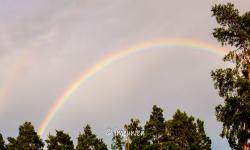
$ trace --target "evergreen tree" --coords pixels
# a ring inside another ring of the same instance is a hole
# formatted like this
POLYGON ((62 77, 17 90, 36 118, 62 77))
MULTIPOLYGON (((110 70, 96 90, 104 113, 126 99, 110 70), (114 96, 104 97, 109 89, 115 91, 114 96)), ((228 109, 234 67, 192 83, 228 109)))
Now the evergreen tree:
POLYGON ((6 150, 5 143, 5 142, 1 133, 0 134, 0 150, 6 150))
POLYGON ((143 137, 143 130, 141 126, 140 125, 140 121, 137 119, 131 119, 129 124, 127 124, 124 126, 126 133, 126 137, 129 142, 129 144, 127 141, 127 143, 130 148, 130 149, 137 150, 143 149, 144 145, 146 142, 144 138, 143 137))
POLYGON ((49 135, 47 140, 46 141, 47 145, 47 149, 50 150, 74 150, 74 147, 73 142, 68 134, 64 133, 61 129, 61 131, 56 130, 56 134, 55 136, 53 135, 49 135))
POLYGON ((164 144, 169 147, 173 147, 174 149, 185 150, 201 150, 199 149, 206 150, 211 150, 211 140, 206 135, 203 127, 204 123, 200 120, 195 121, 195 119, 191 116, 189 117, 185 112, 183 113, 179 110, 178 109, 174 115, 173 114, 173 119, 166 122, 166 130, 168 137, 168 142, 164 144))
POLYGON ((204 122, 198 119, 197 118, 197 123, 196 121, 197 127, 196 125, 197 129, 198 139, 196 143, 198 143, 195 146, 197 145, 197 147, 195 147, 203 150, 211 150, 211 146, 212 142, 210 138, 206 135, 204 127, 204 122))
POLYGON ((125 149, 139 150, 143 149, 150 150, 206 150, 211 150, 211 142, 210 138, 206 134, 204 128, 204 122, 198 119, 196 120, 191 116, 189 117, 185 112, 183 113, 179 110, 177 110, 172 119, 165 121, 163 115, 163 111, 159 106, 153 105, 153 110, 150 116, 149 121, 147 121, 144 127, 144 133, 142 128, 138 119, 131 119, 130 123, 124 126, 128 136, 127 140, 129 144, 125 144, 125 149), (142 132, 136 132, 140 130, 142 132))
POLYGON ((92 133, 90 125, 88 125, 84 128, 84 132, 79 134, 78 138, 77 139, 77 143, 76 150, 94 150, 92 149, 97 150, 107 150, 107 146, 106 145, 103 141, 102 139, 98 139, 95 134, 92 133))
POLYGON ((33 124, 32 126, 31 122, 25 122, 24 124, 19 127, 19 134, 16 139, 11 137, 8 138, 9 143, 7 144, 7 148, 10 150, 42 150, 42 149, 44 146, 44 144, 40 137, 39 137, 34 129, 33 124))
POLYGON ((146 147, 146 149, 159 149, 164 141, 165 141, 166 136, 165 127, 165 120, 163 116, 163 110, 159 107, 155 105, 153 106, 153 110, 150 116, 149 121, 146 122, 144 129, 144 136, 145 138, 148 143, 146 147))
POLYGON ((111 149, 114 150, 123 150, 123 144, 124 146, 123 137, 119 134, 114 133, 112 138, 112 142, 113 142, 111 145, 111 149))
POLYGON ((12 137, 9 137, 7 138, 9 143, 6 145, 6 148, 9 150, 17 150, 18 149, 18 145, 16 139, 12 137))
POLYGON ((229 3, 225 4, 213 5, 212 10, 213 16, 216 17, 216 20, 220 27, 215 28, 213 32, 213 36, 223 45, 228 45, 232 46, 234 50, 225 55, 224 60, 230 62, 234 65, 228 68, 214 70, 211 74, 214 81, 215 88, 219 90, 219 94, 224 100, 224 104, 221 104, 216 107, 216 114, 217 120, 223 123, 223 128, 221 136, 227 138, 229 144, 232 149, 242 149, 247 150, 248 139, 250 138, 250 72, 250 11, 243 13, 245 14, 240 15, 238 9, 235 9, 233 4, 229 3))
POLYGON ((108 150, 107 146, 104 142, 103 139, 96 139, 95 148, 95 150, 108 150))

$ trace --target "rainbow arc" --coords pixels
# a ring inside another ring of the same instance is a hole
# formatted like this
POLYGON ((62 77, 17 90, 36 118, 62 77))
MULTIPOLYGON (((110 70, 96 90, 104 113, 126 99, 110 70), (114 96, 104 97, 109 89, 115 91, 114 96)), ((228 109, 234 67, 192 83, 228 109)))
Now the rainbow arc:
POLYGON ((163 48, 184 47, 191 48, 195 50, 201 50, 209 52, 214 54, 223 56, 227 51, 221 47, 217 47, 211 44, 197 40, 181 38, 175 38, 177 39, 170 38, 172 39, 166 39, 156 40, 145 42, 131 46, 130 46, 126 48, 120 49, 108 55, 91 66, 86 70, 83 71, 81 75, 70 84, 60 96, 56 99, 55 99, 53 104, 42 121, 38 129, 38 133, 39 135, 43 135, 43 134, 51 121, 52 121, 56 114, 69 99, 70 101, 70 96, 83 84, 95 74, 97 73, 109 65, 125 57, 135 53, 140 52, 147 50, 153 50, 157 48, 163 48))

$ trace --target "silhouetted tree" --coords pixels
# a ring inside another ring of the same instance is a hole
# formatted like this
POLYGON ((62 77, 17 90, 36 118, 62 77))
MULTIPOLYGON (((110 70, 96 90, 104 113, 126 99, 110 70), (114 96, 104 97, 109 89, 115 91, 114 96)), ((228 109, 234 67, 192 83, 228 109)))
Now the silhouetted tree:
POLYGON ((131 119, 129 124, 126 124, 124 127, 126 132, 125 132, 127 140, 127 145, 130 149, 137 150, 143 149, 146 143, 146 141, 144 137, 143 136, 143 129, 140 125, 140 121, 137 119, 131 119))
POLYGON ((123 147, 124 143, 123 138, 120 134, 114 133, 112 139, 111 149, 114 150, 123 150, 123 147))
POLYGON ((214 17, 216 17, 216 20, 220 27, 215 28, 213 32, 213 36, 223 45, 228 45, 232 46, 235 50, 230 51, 225 55, 224 60, 232 63, 232 67, 227 68, 214 70, 211 74, 214 81, 215 88, 219 90, 219 94, 224 100, 224 104, 221 104, 216 107, 216 114, 217 120, 223 123, 223 128, 221 136, 227 138, 231 148, 234 149, 242 149, 247 150, 247 143, 250 136, 250 81, 250 36, 250 11, 243 13, 245 14, 240 15, 238 9, 235 9, 233 4, 229 3, 225 4, 220 4, 212 6, 212 12, 214 17))
POLYGON ((12 137, 9 137, 7 138, 9 143, 6 145, 6 148, 9 150, 15 150, 19 147, 18 146, 16 139, 12 137))
POLYGON ((107 150, 107 147, 105 143, 104 143, 102 139, 98 139, 95 134, 92 133, 90 125, 87 125, 84 129, 83 133, 80 133, 77 139, 77 143, 76 150, 94 150, 92 149, 97 150, 107 150))
POLYGON ((163 116, 163 112, 162 108, 158 107, 159 106, 154 105, 149 119, 146 123, 144 127, 144 132, 140 125, 140 121, 137 119, 131 119, 130 123, 124 126, 124 127, 127 132, 128 137, 127 138, 129 144, 125 144, 125 149, 138 150, 144 149, 149 150, 207 150, 211 150, 211 142, 210 138, 206 134, 204 128, 204 122, 198 119, 196 120, 191 116, 189 117, 185 112, 183 113, 179 110, 177 110, 172 119, 166 121, 163 116))
POLYGON ((0 150, 6 150, 5 143, 5 142, 1 133, 0 134, 0 150))
POLYGON ((169 146, 170 147, 174 147, 179 149, 180 150, 211 150, 211 142, 210 138, 206 136, 204 129, 204 123, 200 120, 195 121, 195 119, 191 116, 189 117, 185 112, 183 113, 179 110, 178 109, 174 115, 173 114, 173 119, 167 121, 166 124, 166 130, 168 137, 168 143, 165 144, 169 146))
POLYGON ((47 149, 50 150, 74 150, 74 146, 73 141, 72 141, 70 136, 68 134, 64 133, 65 132, 61 130, 61 131, 56 130, 56 135, 49 135, 47 140, 45 140, 47 144, 47 149))
POLYGON ((9 143, 7 145, 7 149, 10 150, 42 150, 44 146, 44 144, 40 137, 39 137, 34 129, 33 124, 32 126, 31 122, 25 122, 24 124, 19 127, 19 134, 16 139, 11 137, 8 138, 9 143))
POLYGON ((148 149, 156 149, 161 147, 163 141, 164 143, 166 135, 165 129, 166 127, 164 116, 163 118, 163 112, 162 108, 159 107, 155 105, 153 107, 153 111, 152 111, 150 116, 149 121, 147 121, 144 127, 144 136, 148 144, 145 148, 148 149))

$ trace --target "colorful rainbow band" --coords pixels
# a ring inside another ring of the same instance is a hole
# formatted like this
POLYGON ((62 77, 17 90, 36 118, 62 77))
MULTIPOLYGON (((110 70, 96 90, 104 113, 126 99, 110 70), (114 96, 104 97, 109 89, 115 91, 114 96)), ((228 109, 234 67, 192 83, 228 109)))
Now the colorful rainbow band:
POLYGON ((223 49, 201 41, 181 38, 177 38, 179 39, 168 39, 156 40, 147 42, 143 42, 143 43, 116 51, 115 52, 108 55, 93 65, 91 66, 86 70, 73 82, 66 89, 54 102, 54 103, 46 115, 39 127, 38 132, 39 135, 43 135, 44 132, 53 118, 54 118, 56 114, 69 99, 70 96, 85 82, 92 76, 107 66, 124 57, 134 53, 139 52, 146 50, 152 50, 156 48, 165 47, 187 47, 192 48, 198 50, 203 50, 219 55, 224 55, 227 51, 223 49))

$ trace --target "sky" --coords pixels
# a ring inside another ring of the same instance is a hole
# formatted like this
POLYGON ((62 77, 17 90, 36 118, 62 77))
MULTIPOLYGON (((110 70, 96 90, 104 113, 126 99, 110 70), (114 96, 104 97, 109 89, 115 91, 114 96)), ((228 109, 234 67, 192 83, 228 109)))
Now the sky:
MULTIPOLYGON (((31 121, 37 130, 56 98, 60 96, 71 83, 81 75, 83 71, 105 57, 106 55, 137 44, 152 40, 178 38, 195 39, 219 47, 220 45, 211 35, 212 29, 217 26, 215 19, 211 17, 211 6, 217 3, 223 3, 232 2, 243 13, 249 9, 250 1, 246 0, 237 1, 215 0, 206 1, 196 0, 183 1, 179 0, 172 1, 168 0, 101 0, 97 1, 89 0, 1 0, 0 7, 0 131, 5 137, 18 135, 18 126, 27 121, 31 121)), ((49 133, 53 134, 56 128, 64 130, 75 140, 86 124, 90 124, 94 132, 109 145, 112 137, 106 135, 107 129, 122 129, 124 124, 129 122, 130 118, 139 118, 143 125, 149 117, 153 105, 156 104, 164 109, 164 116, 169 120, 177 108, 205 121, 205 130, 212 140, 212 149, 229 149, 227 142, 219 137, 221 130, 221 123, 216 121, 214 107, 223 102, 214 88, 210 75, 211 70, 225 66, 220 55, 187 47, 162 47, 133 54, 114 62, 98 72, 76 90, 59 110, 49 124, 42 136, 44 140, 49 133)))

